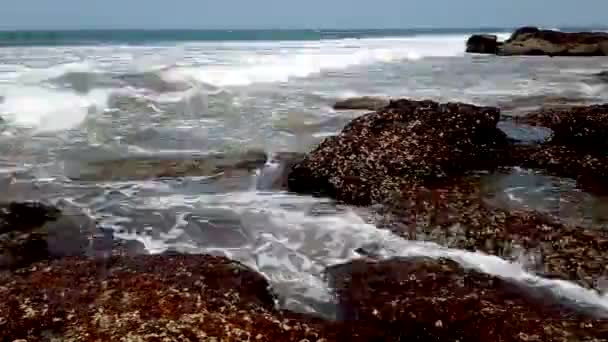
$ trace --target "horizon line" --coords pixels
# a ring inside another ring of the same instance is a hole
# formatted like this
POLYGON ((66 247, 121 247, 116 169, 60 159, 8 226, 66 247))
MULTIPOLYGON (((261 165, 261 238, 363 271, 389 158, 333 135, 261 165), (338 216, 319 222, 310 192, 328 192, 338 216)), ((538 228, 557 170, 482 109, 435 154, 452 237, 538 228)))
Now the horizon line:
POLYGON ((607 24, 601 25, 526 25, 504 26, 455 27, 423 26, 410 27, 364 28, 333 28, 329 27, 317 28, 283 28, 279 27, 275 28, 257 28, 253 27, 233 28, 138 28, 119 27, 115 28, 104 27, 98 28, 18 28, 4 28, 0 27, 0 32, 71 32, 94 31, 189 31, 359 31, 411 30, 413 31, 420 30, 482 30, 499 29, 510 30, 526 26, 533 26, 543 28, 564 28, 568 29, 587 28, 608 28, 607 24))

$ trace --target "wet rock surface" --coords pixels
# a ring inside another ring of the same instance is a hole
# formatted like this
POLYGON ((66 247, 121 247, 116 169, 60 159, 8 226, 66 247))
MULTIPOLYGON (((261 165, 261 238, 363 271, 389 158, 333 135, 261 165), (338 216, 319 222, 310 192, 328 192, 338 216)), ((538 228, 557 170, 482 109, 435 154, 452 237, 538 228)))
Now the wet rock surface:
POLYGON ((596 150, 604 151, 608 144, 608 103, 603 105, 577 106, 559 109, 545 108, 529 114, 524 117, 521 121, 539 126, 547 127, 553 130, 553 135, 552 144, 566 145, 584 150, 596 150))
POLYGON ((488 45, 487 39, 483 40, 485 44, 470 44, 471 40, 475 43, 480 41, 479 36, 472 36, 467 44, 467 48, 478 48, 471 52, 498 54, 503 56, 524 55, 570 56, 604 56, 608 55, 608 34, 603 32, 572 32, 574 33, 548 30, 542 30, 535 27, 522 27, 514 32, 510 38, 503 43, 498 42, 498 47, 495 51, 491 49, 484 49, 488 45))
POLYGON ((384 201, 405 186, 413 184, 425 184, 439 182, 471 170, 484 169, 492 164, 490 156, 498 146, 506 144, 506 137, 496 126, 499 119, 499 109, 491 107, 480 107, 459 103, 440 104, 432 101, 419 101, 399 100, 378 111, 358 117, 349 123, 339 135, 325 140, 300 163, 293 167, 287 182, 291 191, 328 195, 349 204, 362 205, 384 201))
POLYGON ((479 179, 467 178, 446 188, 430 188, 416 187, 403 191, 402 198, 388 201, 384 209, 378 212, 377 224, 382 228, 388 229, 409 240, 431 241, 447 247, 482 252, 522 263, 532 272, 547 277, 573 281, 584 287, 605 291, 605 284, 608 279, 608 232, 600 229, 589 229, 567 224, 547 215, 525 210, 504 210, 497 208, 483 198, 479 185, 479 179))
POLYGON ((126 258, 112 257, 103 273, 94 261, 80 258, 68 258, 48 263, 40 263, 0 279, 0 328, 3 340, 58 339, 64 341, 106 341, 123 339, 149 341, 163 340, 176 341, 222 340, 231 341, 255 340, 270 341, 291 341, 293 335, 304 338, 315 331, 302 323, 292 322, 274 310, 274 299, 268 288, 268 284, 262 276, 233 261, 211 256, 181 256, 162 255, 126 258))
POLYGON ((585 315, 555 301, 551 294, 542 290, 532 291, 517 284, 463 268, 453 261, 419 257, 378 261, 358 261, 334 267, 328 270, 332 283, 336 289, 342 316, 346 320, 360 321, 377 327, 377 341, 400 341, 414 339, 438 341, 604 341, 608 335, 608 322, 585 315))
POLYGON ((527 147, 519 146, 511 148, 504 155, 508 157, 504 164, 515 165, 536 169, 540 169, 554 175, 576 179, 580 187, 593 193, 606 194, 608 187, 608 156, 607 152, 608 142, 608 105, 592 105, 590 106, 576 106, 565 108, 544 108, 516 120, 518 122, 551 129, 552 135, 550 139, 544 143, 527 147))
POLYGON ((356 97, 338 101, 334 104, 333 108, 337 110, 368 110, 373 111, 378 110, 388 105, 390 102, 389 98, 366 96, 361 97, 356 97))
POLYGON ((37 203, 9 203, 0 205, 0 269, 11 269, 26 266, 30 263, 51 258, 56 258, 71 255, 82 255, 86 253, 87 239, 78 225, 56 208, 37 203))

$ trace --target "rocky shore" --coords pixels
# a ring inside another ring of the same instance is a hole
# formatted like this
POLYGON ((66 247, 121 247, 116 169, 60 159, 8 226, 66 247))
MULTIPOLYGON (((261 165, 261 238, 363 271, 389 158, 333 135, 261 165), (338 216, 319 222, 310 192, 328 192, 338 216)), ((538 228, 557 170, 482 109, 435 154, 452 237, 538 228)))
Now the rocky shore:
POLYGON ((504 56, 523 55, 570 56, 608 56, 608 34, 601 32, 580 32, 572 33, 549 30, 544 30, 534 27, 522 27, 514 32, 509 39, 503 42, 499 42, 497 36, 493 35, 474 35, 469 38, 466 44, 466 51, 470 53, 495 54, 504 56))
MULTIPOLYGON (((130 247, 97 230, 93 222, 80 222, 64 209, 36 203, 8 203, 0 206, 0 309, 0 340, 113 341, 387 341, 423 340, 444 341, 608 341, 608 310, 566 297, 549 288, 471 269, 449 259, 417 256, 385 259, 369 245, 358 250, 364 258, 326 269, 328 282, 335 294, 338 317, 334 321, 278 308, 277 297, 263 275, 239 263, 222 257, 206 255, 139 255, 130 247)), ((606 184, 607 105, 540 110, 513 121, 548 128, 553 134, 547 141, 522 144, 497 128, 501 117, 499 108, 401 99, 351 121, 339 135, 328 138, 307 155, 281 154, 274 157, 282 166, 276 179, 261 188, 288 187, 291 191, 332 197, 343 203, 374 207, 373 223, 406 239, 432 242, 445 247, 480 252, 525 264, 529 272, 551 279, 569 280, 598 295, 606 290, 608 275, 608 233, 604 230, 570 225, 548 215, 526 210, 507 210, 491 206, 481 195, 478 172, 514 167, 531 168, 574 179, 592 191, 600 191, 606 184)), ((152 166, 146 161, 117 176, 109 170, 104 179, 152 178, 200 172, 195 164, 175 171, 176 164, 152 166)), ((245 165, 228 158, 213 159, 212 170, 257 168, 269 159, 263 154, 252 153, 245 165)), ((124 170, 111 164, 95 166, 124 170)))

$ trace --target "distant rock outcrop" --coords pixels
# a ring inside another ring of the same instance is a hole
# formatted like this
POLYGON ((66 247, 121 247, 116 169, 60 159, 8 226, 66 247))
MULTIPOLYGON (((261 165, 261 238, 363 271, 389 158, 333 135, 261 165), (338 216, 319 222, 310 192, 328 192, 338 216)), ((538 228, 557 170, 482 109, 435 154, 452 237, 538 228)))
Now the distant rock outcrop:
POLYGON ((608 56, 608 33, 600 32, 577 32, 573 33, 548 30, 544 30, 534 27, 522 27, 514 32, 508 40, 503 43, 496 43, 497 47, 496 52, 486 47, 491 44, 491 39, 487 38, 483 39, 478 35, 472 36, 467 43, 467 52, 496 54, 505 56, 520 55, 574 56, 608 56))

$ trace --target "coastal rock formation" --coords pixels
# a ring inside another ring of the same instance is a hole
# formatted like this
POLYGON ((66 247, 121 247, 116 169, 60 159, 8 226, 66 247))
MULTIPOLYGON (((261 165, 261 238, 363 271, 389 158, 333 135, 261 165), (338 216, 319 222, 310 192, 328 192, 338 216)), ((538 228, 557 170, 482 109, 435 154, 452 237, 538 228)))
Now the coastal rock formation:
POLYGON ((333 107, 336 110, 366 110, 375 111, 380 109, 388 105, 390 101, 388 98, 379 97, 363 96, 365 97, 356 97, 350 98, 336 102, 333 107))
POLYGON ((446 187, 431 189, 420 187, 413 187, 402 191, 402 198, 389 201, 379 213, 375 223, 381 228, 388 229, 407 239, 435 242, 446 247, 471 251, 477 251, 522 263, 528 267, 530 271, 547 277, 573 281, 584 287, 602 290, 604 281, 608 279, 608 232, 600 229, 588 229, 563 223, 544 214, 520 210, 504 210, 493 207, 484 200, 478 178, 468 177, 446 187))
POLYGON ((544 144, 525 147, 521 146, 513 147, 506 154, 510 159, 505 164, 514 165, 543 170, 554 175, 576 179, 581 187, 592 192, 604 194, 608 192, 608 156, 606 152, 608 147, 608 105, 577 106, 564 108, 545 108, 527 115, 517 121, 536 126, 550 128, 553 132, 551 139, 544 144))
POLYGON ((565 108, 545 108, 527 115, 521 120, 526 123, 549 128, 554 132, 551 142, 552 144, 569 146, 584 150, 597 150, 604 151, 608 144, 608 104, 601 105, 581 106, 576 106, 565 108))
POLYGON ((327 138, 300 163, 293 167, 288 180, 289 189, 298 192, 328 195, 349 204, 362 205, 385 201, 406 185, 439 183, 470 170, 482 169, 493 163, 489 157, 497 146, 502 146, 506 141, 505 135, 496 128, 499 117, 499 109, 491 107, 480 107, 459 103, 448 103, 442 104, 431 101, 413 101, 405 100, 393 101, 386 107, 376 112, 360 116, 349 123, 338 136, 327 138))
POLYGON ((542 341, 606 341, 607 324, 597 316, 561 301, 542 289, 527 288, 501 279, 464 269, 453 261, 422 258, 400 259, 378 262, 357 261, 330 268, 328 272, 339 299, 339 311, 343 320, 331 321, 275 309, 275 300, 264 277, 236 262, 224 258, 202 255, 165 255, 156 256, 114 257, 102 268, 96 262, 78 257, 66 258, 50 262, 39 262, 12 274, 0 272, 0 337, 4 340, 32 340, 105 341, 125 339, 143 341, 327 341, 396 341, 431 339, 445 341, 521 341, 523 337, 533 336, 542 341))
POLYGON ((307 338, 307 327, 300 323, 284 320, 274 309, 274 298, 264 277, 233 261, 211 256, 176 256, 163 255, 126 258, 113 258, 102 274, 95 262, 80 258, 68 258, 48 263, 41 263, 12 275, 0 275, 0 329, 3 341, 53 339, 72 341, 111 341, 123 339, 148 341, 155 340, 185 340, 189 341, 212 340, 235 341, 254 340, 271 341, 292 341, 291 335, 307 338))
MULTIPOLYGON (((490 40, 484 40, 484 44, 471 44, 467 43, 467 50, 471 47, 469 52, 498 54, 503 56, 522 55, 572 56, 608 56, 608 33, 598 32, 582 32, 570 33, 548 30, 543 30, 533 27, 524 27, 515 31, 509 39, 503 43, 498 43, 498 48, 494 51, 489 51, 485 49, 486 45, 490 44, 490 40)), ((480 42, 479 36, 472 36, 471 39, 475 42, 480 42)))
POLYGON ((495 35, 473 35, 467 40, 466 47, 466 52, 470 53, 491 54, 497 54, 499 46, 498 37, 495 35))
POLYGON ((403 341, 412 339, 434 341, 603 341, 608 335, 608 323, 577 312, 565 304, 561 304, 548 290, 531 288, 471 270, 466 270, 451 260, 418 257, 387 260, 378 262, 361 260, 334 267, 327 271, 336 290, 343 319, 351 320, 377 327, 377 341, 403 341))

